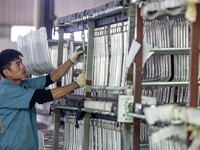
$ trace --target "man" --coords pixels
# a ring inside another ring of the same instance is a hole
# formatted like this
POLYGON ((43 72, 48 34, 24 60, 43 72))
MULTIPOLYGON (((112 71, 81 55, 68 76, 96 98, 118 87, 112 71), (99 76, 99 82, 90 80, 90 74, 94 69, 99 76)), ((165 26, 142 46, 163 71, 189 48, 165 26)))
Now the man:
POLYGON ((5 49, 0 54, 0 71, 2 78, 0 81, 0 118, 1 122, 0 133, 0 150, 38 150, 38 138, 36 117, 35 104, 37 103, 41 104, 58 99, 78 88, 85 86, 85 74, 81 73, 77 78, 77 80, 69 84, 62 87, 58 87, 54 89, 49 90, 45 90, 45 87, 59 80, 63 76, 65 75, 72 65, 78 61, 79 57, 83 54, 83 50, 75 51, 70 58, 70 59, 54 70, 48 75, 30 79, 25 79, 26 75, 25 66, 23 65, 21 57, 24 57, 19 51, 11 49, 5 49))

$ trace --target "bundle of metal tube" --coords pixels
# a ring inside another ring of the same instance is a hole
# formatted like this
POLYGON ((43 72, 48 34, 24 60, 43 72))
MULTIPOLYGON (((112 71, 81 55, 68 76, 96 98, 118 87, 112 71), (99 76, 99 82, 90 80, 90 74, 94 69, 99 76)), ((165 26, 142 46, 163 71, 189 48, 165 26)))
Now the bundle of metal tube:
POLYGON ((22 37, 22 36, 19 37, 17 42, 18 48, 18 50, 25 56, 23 57, 22 57, 24 65, 26 66, 27 72, 28 73, 34 75, 38 75, 47 74, 51 72, 55 67, 55 65, 54 67, 50 58, 50 55, 48 47, 46 29, 43 27, 38 30, 31 32, 28 34, 22 37))

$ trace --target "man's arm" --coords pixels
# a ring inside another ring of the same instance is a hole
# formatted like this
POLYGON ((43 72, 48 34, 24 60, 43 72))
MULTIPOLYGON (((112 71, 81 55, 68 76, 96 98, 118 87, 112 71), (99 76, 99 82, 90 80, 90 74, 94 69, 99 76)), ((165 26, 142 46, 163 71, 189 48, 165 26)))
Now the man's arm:
POLYGON ((78 88, 78 85, 74 82, 71 83, 62 87, 54 88, 56 89, 51 89, 51 93, 52 93, 53 100, 59 99, 63 97, 69 93, 73 91, 77 88, 78 88))
POLYGON ((51 72, 50 75, 51 80, 54 82, 58 81, 60 78, 64 76, 71 67, 73 64, 70 60, 67 60, 66 62, 61 65, 56 69, 51 72))
POLYGON ((56 89, 51 89, 52 96, 54 100, 58 99, 73 91, 77 88, 85 86, 86 82, 86 77, 84 73, 80 73, 76 80, 76 81, 73 82, 67 85, 60 87, 54 88, 56 89))
POLYGON ((77 88, 85 86, 86 80, 85 75, 86 74, 82 73, 77 77, 76 81, 73 82, 69 84, 62 87, 58 87, 50 90, 40 89, 36 89, 31 99, 29 106, 29 108, 32 108, 35 104, 36 103, 42 104, 47 102, 59 99, 63 97, 73 91, 77 88))
POLYGON ((74 82, 71 83, 65 86, 56 88, 49 90, 41 89, 37 89, 34 93, 29 105, 29 108, 32 108, 35 104, 36 103, 41 104, 55 100, 59 99, 63 97, 73 91, 77 88, 78 88, 78 85, 74 82))
POLYGON ((82 57, 84 52, 81 47, 79 47, 71 56, 69 59, 70 60, 68 60, 57 68, 58 69, 53 70, 50 74, 51 80, 54 82, 58 81, 59 79, 65 75, 72 65, 78 61, 81 57, 81 55, 82 57))

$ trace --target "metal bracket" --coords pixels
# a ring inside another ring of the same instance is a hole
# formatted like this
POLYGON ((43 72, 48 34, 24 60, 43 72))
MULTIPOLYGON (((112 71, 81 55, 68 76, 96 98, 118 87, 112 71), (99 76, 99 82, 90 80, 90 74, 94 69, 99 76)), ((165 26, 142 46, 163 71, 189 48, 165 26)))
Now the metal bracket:
MULTIPOLYGON (((119 95, 118 104, 118 110, 117 121, 120 122, 129 123, 133 122, 133 117, 128 114, 131 113, 129 109, 130 104, 134 103, 134 96, 132 95, 119 95)), ((156 98, 154 97, 142 96, 141 100, 141 104, 144 105, 156 105, 156 98)))
POLYGON ((130 123, 128 122, 133 122, 133 118, 127 115, 129 112, 129 107, 128 107, 131 102, 132 104, 134 100, 134 96, 130 95, 119 95, 118 104, 118 110, 117 121, 120 122, 125 122, 130 123))

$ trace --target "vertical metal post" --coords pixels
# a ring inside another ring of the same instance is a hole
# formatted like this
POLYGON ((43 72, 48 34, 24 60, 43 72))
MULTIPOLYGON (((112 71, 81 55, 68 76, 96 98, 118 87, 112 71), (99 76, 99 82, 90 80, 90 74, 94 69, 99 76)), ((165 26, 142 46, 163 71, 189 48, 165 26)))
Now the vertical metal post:
POLYGON ((42 22, 41 24, 43 18, 45 18, 40 15, 45 13, 42 12, 43 8, 42 7, 44 2, 39 0, 34 0, 34 27, 35 25, 36 29, 38 29, 42 26, 42 22))
MULTIPOLYGON (((129 48, 130 48, 132 40, 134 39, 135 29, 135 4, 130 3, 132 4, 129 5, 128 12, 128 35, 129 33, 128 38, 128 44, 129 48)), ((131 148, 131 123, 125 123, 125 126, 123 134, 123 139, 122 139, 123 141, 122 146, 124 150, 130 150, 131 148)), ((133 84, 133 66, 132 64, 128 71, 127 80, 128 86, 132 86, 133 84)), ((130 93, 125 93, 128 94, 130 93)))
MULTIPOLYGON (((135 8, 133 4, 130 4, 128 11, 128 34, 129 32, 128 39, 128 46, 130 49, 132 41, 135 37, 134 38, 135 32, 135 27, 136 29, 135 22, 135 8)), ((128 85, 132 86, 133 84, 133 66, 132 64, 128 71, 127 78, 128 85)))
POLYGON ((189 53, 190 68, 189 73, 189 84, 188 97, 189 101, 188 105, 192 107, 197 107, 198 101, 198 90, 199 88, 198 83, 198 79, 199 61, 199 51, 200 33, 200 4, 197 4, 197 18, 196 22, 192 23, 191 38, 191 49, 189 53))
MULTIPOLYGON (((190 67, 189 74, 188 97, 188 106, 197 108, 196 107, 198 106, 198 96, 199 90, 198 79, 199 61, 199 51, 200 33, 200 4, 197 4, 197 15, 196 22, 192 23, 191 38, 191 48, 189 52, 189 57, 190 67)), ((189 141, 190 132, 188 132, 187 141, 187 146, 189 147, 191 143, 190 139, 189 141)))
MULTIPOLYGON (((92 70, 93 64, 92 66, 93 59, 94 43, 94 32, 95 26, 94 21, 88 21, 88 41, 87 52, 86 57, 87 55, 86 70, 86 95, 86 99, 89 100, 90 100, 91 96, 91 86, 92 74, 92 70)), ((89 137, 90 131, 90 120, 91 114, 89 113, 87 113, 84 118, 84 137, 83 150, 89 150, 89 143, 90 135, 89 137)))
MULTIPOLYGON (((58 145, 59 135, 60 119, 61 113, 60 115, 60 110, 58 109, 57 108, 54 112, 54 137, 53 146, 54 150, 58 150, 58 145)), ((64 28, 59 28, 58 31, 59 35, 58 48, 58 66, 62 64, 63 60, 62 61, 63 55, 63 51, 64 35, 64 28)), ((57 87, 60 87, 61 85, 61 80, 57 81, 57 87)))
POLYGON ((87 58, 86 61, 87 59, 86 66, 87 66, 86 71, 87 71, 86 74, 86 98, 91 98, 91 83, 92 77, 93 63, 93 59, 94 43, 94 32, 95 26, 94 21, 88 21, 88 34, 87 55, 86 54, 87 58))
POLYGON ((61 113, 60 115, 60 109, 55 109, 54 112, 54 135, 53 144, 53 148, 54 150, 58 150, 58 145, 59 137, 59 133, 60 121, 60 117, 61 113))
POLYGON ((122 134, 123 137, 122 141, 123 139, 122 144, 122 149, 125 150, 131 150, 131 124, 129 123, 125 123, 124 130, 122 134))
MULTIPOLYGON (((142 88, 141 84, 142 80, 142 52, 143 34, 143 20, 140 14, 141 7, 140 9, 138 5, 136 8, 136 38, 137 42, 141 44, 141 46, 137 54, 136 55, 135 59, 134 74, 134 86, 133 90, 134 96, 134 102, 137 103, 141 103, 141 94, 142 88)), ((134 117, 133 124, 133 132, 134 130, 133 137, 133 149, 135 150, 139 150, 140 148, 140 120, 135 118, 134 117)))
MULTIPOLYGON (((64 28, 61 28, 61 26, 58 30, 59 37, 58 44, 58 60, 57 63, 59 67, 63 62, 63 52, 64 38, 64 28)), ((60 87, 61 85, 61 80, 57 81, 57 87, 60 87)))

